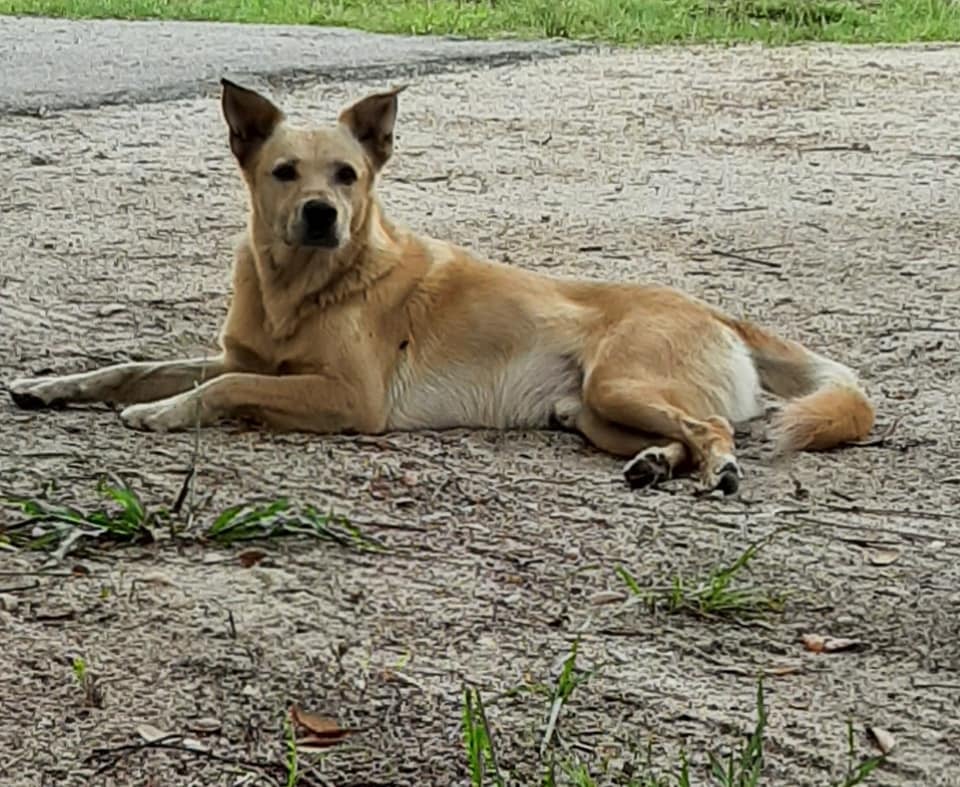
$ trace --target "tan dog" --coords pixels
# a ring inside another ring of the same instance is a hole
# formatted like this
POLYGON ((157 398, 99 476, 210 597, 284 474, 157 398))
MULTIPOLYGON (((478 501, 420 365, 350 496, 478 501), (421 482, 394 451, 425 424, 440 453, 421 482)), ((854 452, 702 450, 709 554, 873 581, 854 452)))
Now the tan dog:
POLYGON ((95 400, 129 404, 120 415, 129 427, 158 431, 187 429, 232 417, 250 417, 275 428, 326 433, 478 427, 537 429, 558 423, 578 431, 603 451, 631 458, 624 471, 633 487, 654 483, 681 469, 692 469, 703 488, 734 492, 740 479, 731 425, 760 415, 762 389, 792 400, 781 410, 776 427, 781 450, 822 449, 865 437, 873 425, 874 410, 850 369, 673 290, 661 287, 556 279, 514 267, 479 260, 457 246, 416 235, 387 221, 373 191, 377 175, 392 153, 399 90, 370 96, 344 110, 332 127, 306 131, 289 126, 280 110, 259 94, 223 80, 222 106, 233 151, 249 191, 249 226, 235 258, 232 300, 221 335, 219 357, 158 363, 129 363, 62 377, 17 380, 9 386, 14 400, 26 408, 95 400))

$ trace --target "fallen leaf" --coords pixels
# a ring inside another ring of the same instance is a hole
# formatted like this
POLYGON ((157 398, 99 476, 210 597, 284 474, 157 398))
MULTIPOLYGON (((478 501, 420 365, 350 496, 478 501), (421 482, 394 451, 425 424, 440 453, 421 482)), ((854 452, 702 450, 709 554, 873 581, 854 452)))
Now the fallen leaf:
POLYGON ((354 731, 341 728, 337 721, 331 718, 304 711, 294 704, 289 711, 291 720, 297 725, 305 729, 308 734, 296 740, 299 747, 327 748, 341 742, 354 731))
POLYGON ((865 643, 860 640, 845 638, 836 638, 813 634, 809 634, 801 636, 801 641, 806 650, 816 653, 831 653, 858 650, 864 647, 865 643))
POLYGON ((881 751, 883 755, 887 755, 896 747, 896 742, 891 733, 884 729, 879 727, 868 726, 866 729, 867 734, 873 744, 881 751))
POLYGON ((249 549, 241 552, 237 555, 237 559, 244 568, 249 568, 257 564, 267 556, 267 552, 257 549, 249 549))
POLYGON ((621 591, 600 591, 590 596, 590 603, 594 605, 600 605, 621 602, 627 600, 627 594, 621 591))
POLYGON ((218 719, 210 717, 206 717, 193 720, 187 724, 187 729, 198 734, 212 734, 220 731, 222 727, 222 722, 218 719))
POLYGON ((165 738, 172 737, 174 736, 171 734, 160 730, 156 727, 150 724, 145 723, 140 725, 136 728, 137 733, 148 743, 152 743, 165 738))
POLYGON ((168 739, 179 744, 183 747, 197 751, 206 751, 207 749, 202 742, 192 738, 186 737, 176 733, 171 733, 162 731, 158 728, 148 723, 140 724, 136 729, 138 734, 148 743, 154 743, 158 741, 168 739))
POLYGON ((893 549, 878 549, 867 552, 867 558, 869 563, 875 566, 884 566, 889 565, 897 561, 901 555, 900 551, 893 549))
POLYGON ((135 580, 138 582, 161 586, 174 587, 176 586, 175 582, 167 575, 161 572, 151 572, 135 580))
POLYGON ((804 669, 799 665, 780 665, 764 670, 765 675, 773 677, 780 677, 800 673, 804 669))

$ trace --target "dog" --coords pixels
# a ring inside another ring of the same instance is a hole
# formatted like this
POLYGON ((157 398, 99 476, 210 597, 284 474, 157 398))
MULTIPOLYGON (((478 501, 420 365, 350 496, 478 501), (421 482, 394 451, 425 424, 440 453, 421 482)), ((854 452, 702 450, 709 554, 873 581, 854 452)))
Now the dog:
POLYGON ((669 287, 555 278, 513 266, 480 260, 461 247, 417 234, 388 220, 375 193, 377 178, 392 154, 400 89, 373 94, 341 110, 334 125, 308 129, 295 127, 268 97, 222 79, 221 105, 232 152, 247 188, 248 227, 235 253, 232 296, 215 357, 155 363, 125 363, 83 373, 12 381, 8 388, 16 405, 30 409, 82 402, 125 404, 119 416, 128 427, 150 431, 184 430, 242 417, 278 430, 373 434, 399 430, 466 428, 575 430, 603 452, 628 459, 623 471, 631 487, 647 487, 681 473, 691 473, 700 489, 735 493, 743 476, 735 455, 733 425, 761 416, 763 390, 787 400, 772 425, 780 451, 822 450, 865 438, 874 423, 874 409, 852 369, 669 287))

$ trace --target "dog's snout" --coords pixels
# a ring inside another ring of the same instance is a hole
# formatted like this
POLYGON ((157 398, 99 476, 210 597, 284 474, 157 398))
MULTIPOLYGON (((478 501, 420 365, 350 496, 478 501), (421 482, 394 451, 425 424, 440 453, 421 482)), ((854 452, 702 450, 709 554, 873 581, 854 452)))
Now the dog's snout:
POLYGON ((337 211, 335 207, 322 200, 309 200, 303 204, 302 212, 308 235, 319 238, 328 235, 335 226, 337 218, 337 211))

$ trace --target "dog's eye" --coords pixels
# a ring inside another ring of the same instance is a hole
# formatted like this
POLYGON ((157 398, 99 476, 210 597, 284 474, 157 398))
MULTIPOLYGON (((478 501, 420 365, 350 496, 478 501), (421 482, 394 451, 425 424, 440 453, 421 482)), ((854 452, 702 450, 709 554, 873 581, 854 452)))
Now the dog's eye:
POLYGON ((351 165, 342 165, 337 169, 335 177, 338 182, 344 185, 352 185, 358 178, 356 170, 351 165))
POLYGON ((297 171, 293 164, 286 163, 284 164, 279 164, 273 169, 272 174, 277 180, 286 182, 295 180, 297 177, 297 171))

